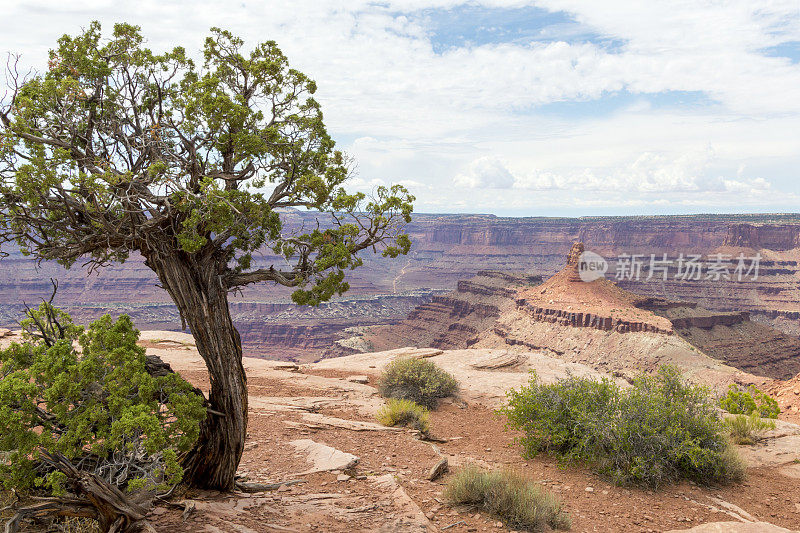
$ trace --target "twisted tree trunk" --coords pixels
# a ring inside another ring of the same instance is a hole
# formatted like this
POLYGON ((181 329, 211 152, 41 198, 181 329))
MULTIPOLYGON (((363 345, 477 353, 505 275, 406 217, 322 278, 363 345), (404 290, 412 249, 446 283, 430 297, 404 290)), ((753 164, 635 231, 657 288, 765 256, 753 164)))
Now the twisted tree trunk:
POLYGON ((157 273, 162 284, 171 296, 194 337, 197 348, 207 367, 210 379, 209 414, 201 424, 199 439, 194 447, 184 459, 185 481, 195 487, 229 491, 234 488, 235 474, 243 452, 247 426, 248 403, 246 377, 242 362, 241 338, 233 324, 228 306, 227 291, 219 275, 220 264, 192 261, 184 254, 165 256, 153 254, 146 257, 146 264, 157 273))

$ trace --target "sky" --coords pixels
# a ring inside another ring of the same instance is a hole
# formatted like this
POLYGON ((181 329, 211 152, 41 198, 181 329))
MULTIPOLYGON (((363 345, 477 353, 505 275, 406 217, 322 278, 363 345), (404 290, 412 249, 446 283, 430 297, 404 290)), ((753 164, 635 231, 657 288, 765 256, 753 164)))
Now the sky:
POLYGON ((210 27, 220 26, 242 37, 249 45, 275 39, 293 66, 316 80, 327 127, 340 148, 355 158, 358 168, 349 188, 368 191, 381 184, 403 183, 417 196, 416 211, 432 213, 491 213, 501 216, 569 216, 800 211, 800 1, 724 1, 546 0, 533 2, 500 0, 462 2, 455 0, 366 1, 358 0, 267 1, 83 0, 75 2, 36 0, 0 0, 5 23, 0 39, 0 52, 20 53, 23 66, 45 70, 47 51, 63 33, 75 34, 97 19, 109 30, 115 21, 140 25, 150 47, 161 51, 180 44, 196 55, 210 27))

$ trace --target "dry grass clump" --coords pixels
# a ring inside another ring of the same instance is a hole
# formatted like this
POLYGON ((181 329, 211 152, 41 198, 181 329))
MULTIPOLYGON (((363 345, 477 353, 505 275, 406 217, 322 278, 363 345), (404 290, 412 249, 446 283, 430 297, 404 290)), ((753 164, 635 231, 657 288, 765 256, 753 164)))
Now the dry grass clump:
POLYGON ((736 444, 743 445, 751 445, 761 438, 761 434, 769 430, 775 429, 775 424, 772 420, 762 419, 757 411, 753 411, 750 415, 739 414, 725 419, 724 424, 732 441, 736 444))
POLYGON ((398 426, 410 427, 419 431, 424 434, 428 435, 430 428, 430 419, 429 412, 426 408, 409 400, 392 398, 377 412, 377 421, 383 425, 391 427, 398 426))
POLYGON ((560 503, 556 497, 536 483, 515 472, 507 470, 487 471, 470 464, 458 471, 450 480, 444 493, 445 497, 453 504, 469 505, 474 506, 490 514, 503 522, 507 527, 534 532, 552 529, 569 529, 571 525, 570 517, 564 512, 560 503))
POLYGON ((440 399, 455 395, 459 389, 457 380, 451 375, 432 362, 423 359, 401 358, 395 360, 388 365, 381 376, 378 385, 379 392, 383 397, 410 400, 428 409, 435 409, 440 399))

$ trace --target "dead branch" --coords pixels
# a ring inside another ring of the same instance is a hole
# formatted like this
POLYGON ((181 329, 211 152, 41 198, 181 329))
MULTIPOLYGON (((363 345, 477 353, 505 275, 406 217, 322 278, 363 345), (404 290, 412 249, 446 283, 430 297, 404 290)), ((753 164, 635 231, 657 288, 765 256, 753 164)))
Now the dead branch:
POLYGON ((55 517, 83 517, 97 520, 103 533, 156 533, 154 529, 145 518, 152 503, 153 496, 147 492, 131 497, 98 476, 77 470, 74 465, 62 455, 42 451, 42 461, 66 476, 66 484, 75 496, 46 498, 39 503, 19 509, 13 518, 6 523, 5 533, 16 533, 24 520, 40 520, 55 517))

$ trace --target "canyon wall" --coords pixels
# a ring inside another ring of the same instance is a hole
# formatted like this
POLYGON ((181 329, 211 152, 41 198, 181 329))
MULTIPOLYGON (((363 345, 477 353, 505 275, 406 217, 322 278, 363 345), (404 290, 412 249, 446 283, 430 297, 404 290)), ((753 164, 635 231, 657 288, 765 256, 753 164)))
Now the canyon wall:
MULTIPOLYGON (((414 245, 409 256, 389 259, 367 254, 364 266, 350 274, 351 291, 345 297, 353 302, 320 313, 306 308, 292 315, 289 290, 267 284, 252 285, 232 298, 236 320, 250 354, 273 356, 276 349, 315 351, 318 345, 331 339, 330 334, 348 326, 398 322, 416 305, 483 271, 507 271, 552 276, 563 264, 564 257, 574 241, 586 242, 587 248, 611 259, 609 277, 613 278, 616 265, 612 258, 624 253, 677 257, 678 253, 710 254, 720 249, 762 251, 763 258, 760 278, 754 282, 720 283, 705 281, 620 281, 620 285, 641 294, 700 303, 713 310, 749 312, 753 319, 800 335, 800 255, 797 250, 800 239, 800 215, 718 215, 631 217, 540 218, 506 218, 489 215, 452 215, 416 214, 408 229, 414 245), (372 304, 361 297, 376 298, 372 304)), ((33 305, 50 294, 50 277, 61 282, 57 303, 77 309, 83 317, 93 318, 105 312, 133 312, 140 328, 180 329, 180 320, 154 276, 135 253, 123 265, 111 265, 92 274, 78 267, 68 271, 50 262, 39 265, 12 249, 0 262, 0 297, 6 305, 0 311, 0 326, 13 326, 23 302, 33 305)), ((288 231, 310 226, 315 218, 311 213, 292 211, 283 215, 288 231)), ((284 265, 283 259, 266 253, 255 258, 255 266, 284 265)))
MULTIPOLYGON (((357 352, 360 347, 382 350, 411 346, 456 349, 479 347, 544 352, 551 356, 630 376, 642 371, 652 371, 665 364, 676 364, 688 372, 714 367, 723 375, 736 376, 735 370, 770 379, 788 379, 800 372, 800 338, 750 320, 749 313, 713 311, 695 304, 640 296, 625 290, 606 279, 585 282, 580 279, 576 259, 544 282, 532 277, 504 275, 496 272, 482 272, 472 279, 458 282, 456 290, 414 309, 405 321, 389 326, 377 326, 358 333, 361 342, 348 342, 343 346, 357 352)), ((582 247, 577 243, 568 256, 573 257, 582 247)), ((342 355, 349 352, 343 350, 329 355, 342 355)))

